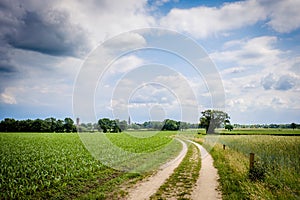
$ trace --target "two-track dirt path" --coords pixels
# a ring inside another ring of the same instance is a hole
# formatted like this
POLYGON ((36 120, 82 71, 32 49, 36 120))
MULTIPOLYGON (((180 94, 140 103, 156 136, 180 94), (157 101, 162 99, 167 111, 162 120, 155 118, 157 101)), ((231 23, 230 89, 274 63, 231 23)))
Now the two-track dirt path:
POLYGON ((186 154, 187 152, 187 147, 186 143, 179 139, 178 140, 182 143, 183 147, 179 155, 173 160, 167 163, 160 168, 157 173, 147 179, 147 180, 137 184, 136 186, 129 190, 128 194, 129 194, 127 199, 132 200, 140 200, 149 199, 149 197, 155 193, 164 182, 173 172, 175 168, 179 165, 186 154))
POLYGON ((196 186, 192 194, 192 199, 197 200, 221 200, 222 198, 221 192, 218 189, 219 185, 218 181, 219 177, 217 169, 213 166, 213 159, 209 153, 199 144, 195 142, 188 140, 190 142, 196 145, 199 149, 201 153, 201 165, 200 174, 196 184, 196 186))
MULTIPOLYGON (((222 198, 221 192, 218 189, 219 184, 218 181, 219 178, 217 170, 213 165, 213 160, 210 154, 199 144, 193 141, 187 140, 187 142, 191 142, 198 147, 201 153, 201 166, 200 173, 199 177, 197 181, 191 197, 194 200, 221 200, 222 198)), ((151 195, 153 195, 170 175, 171 175, 176 167, 180 164, 187 152, 187 147, 186 143, 179 139, 178 140, 182 143, 183 147, 179 155, 173 160, 169 162, 163 166, 161 168, 157 173, 150 177, 146 180, 139 183, 132 188, 128 192, 128 197, 125 199, 134 200, 140 200, 149 199, 151 195)))

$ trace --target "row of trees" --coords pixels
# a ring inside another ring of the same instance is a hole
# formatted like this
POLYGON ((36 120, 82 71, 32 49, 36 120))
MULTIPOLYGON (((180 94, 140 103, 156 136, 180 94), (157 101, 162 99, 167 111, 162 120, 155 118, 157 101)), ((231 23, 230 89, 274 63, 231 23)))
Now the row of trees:
MULTIPOLYGON (((165 130, 169 130, 173 131, 178 130, 192 128, 199 128, 197 127, 205 128, 207 133, 213 133, 215 129, 220 127, 225 122, 225 128, 228 128, 228 130, 232 130, 233 128, 230 124, 228 114, 221 111, 208 110, 202 112, 202 116, 200 119, 200 124, 193 124, 167 119, 162 122, 154 121, 149 121, 142 124, 135 123, 133 124, 127 124, 127 121, 112 120, 107 118, 99 119, 98 124, 81 124, 79 127, 79 131, 95 131, 93 130, 103 131, 104 133, 111 132, 115 133, 123 131, 127 129, 142 129, 165 130)), ((76 132, 78 128, 74 125, 74 121, 70 118, 66 118, 63 120, 52 118, 30 120, 32 119, 22 120, 17 120, 10 118, 3 119, 0 123, 0 132, 76 132)))
MULTIPOLYGON (((167 119, 162 122, 152 121, 144 122, 143 124, 139 124, 135 123, 135 124, 128 125, 126 121, 112 120, 105 118, 99 119, 97 128, 100 132, 102 130, 104 133, 111 132, 115 133, 124 131, 129 128, 136 129, 146 129, 167 130, 174 131, 183 129, 187 129, 191 127, 196 128, 205 128, 206 133, 214 133, 215 129, 222 126, 230 131, 233 130, 233 126, 231 125, 229 120, 230 118, 228 114, 222 111, 214 110, 207 110, 202 112, 202 116, 200 119, 200 123, 195 125, 184 122, 176 121, 171 119, 167 119)), ((95 126, 90 126, 94 129, 95 126)))
POLYGON ((6 118, 0 122, 0 132, 76 132, 77 130, 73 120, 70 118, 65 118, 64 120, 52 118, 41 119, 37 119, 33 120, 29 119, 25 120, 17 120, 10 118, 6 118))
MULTIPOLYGON (((117 133, 129 129, 133 129, 137 130, 141 129, 164 130, 179 130, 191 128, 205 128, 207 134, 214 133, 215 129, 222 127, 230 131, 234 128, 290 128, 294 129, 296 128, 300 128, 300 124, 293 123, 289 124, 281 125, 274 124, 266 125, 239 125, 237 124, 231 125, 229 119, 230 119, 229 115, 225 112, 217 110, 206 110, 200 113, 202 114, 198 124, 193 124, 167 119, 162 122, 156 121, 151 121, 145 122, 141 124, 137 123, 129 124, 125 120, 121 121, 117 119, 113 120, 106 118, 99 119, 97 123, 94 124, 90 123, 85 124, 83 123, 78 127, 80 132, 93 131, 103 131, 104 133, 111 132, 117 133)), ((17 120, 10 118, 3 119, 0 123, 0 132, 76 132, 78 128, 74 125, 74 121, 70 118, 66 118, 63 120, 52 118, 30 120, 32 119, 22 120, 17 120)))
POLYGON ((248 125, 242 124, 233 124, 234 128, 270 128, 287 129, 300 129, 300 124, 292 123, 288 124, 246 124, 248 125))
POLYGON ((111 120, 107 118, 103 118, 98 121, 98 125, 97 128, 99 131, 103 131, 105 133, 109 132, 114 133, 121 132, 129 128, 133 127, 133 129, 139 129, 143 128, 148 129, 167 130, 177 130, 185 128, 188 128, 187 123, 183 123, 178 121, 176 121, 169 119, 164 120, 164 122, 155 122, 148 121, 150 122, 145 122, 142 124, 136 124, 128 125, 126 121, 125 120, 121 121, 117 120, 111 120))
MULTIPOLYGON (((121 121, 117 119, 116 120, 112 120, 110 121, 115 121, 116 123, 122 131, 127 130, 141 130, 145 129, 150 130, 163 130, 161 129, 167 130, 171 128, 172 129, 170 124, 172 124, 176 123, 176 121, 168 119, 164 121, 148 121, 141 123, 133 123, 129 124, 128 122, 124 120, 121 121), (167 124, 165 123, 168 122, 167 124)), ((103 130, 99 124, 100 123, 81 123, 79 127, 79 132, 84 132, 103 131, 103 130)), ((180 122, 180 126, 176 128, 175 129, 175 130, 184 129, 194 129, 198 128, 198 124, 189 123, 187 122, 180 122)))

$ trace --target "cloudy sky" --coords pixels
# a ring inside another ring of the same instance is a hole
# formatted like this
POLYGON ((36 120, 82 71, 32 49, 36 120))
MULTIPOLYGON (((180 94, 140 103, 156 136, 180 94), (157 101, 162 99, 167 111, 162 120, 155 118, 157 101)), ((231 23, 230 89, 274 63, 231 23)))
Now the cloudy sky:
POLYGON ((182 119, 193 122, 197 121, 203 109, 218 107, 214 102, 214 95, 221 92, 224 96, 224 109, 231 117, 232 123, 252 124, 257 123, 300 123, 300 0, 266 0, 224 1, 202 0, 196 1, 164 0, 89 0, 85 1, 67 0, 62 1, 14 0, 1 0, 0 5, 0 119, 11 117, 18 119, 55 117, 59 118, 79 116, 87 121, 94 118, 83 115, 93 113, 95 118, 106 117, 125 119, 130 115, 133 121, 140 122, 147 120, 161 120, 165 118, 182 119), (200 73, 196 69, 193 62, 183 59, 190 56, 192 60, 196 57, 202 59, 200 73), (204 50, 199 52, 196 47, 191 47, 189 55, 182 56, 191 40, 204 50), (151 32, 149 28, 153 27, 168 31, 151 32), (207 76, 206 70, 213 72, 215 76, 207 76))

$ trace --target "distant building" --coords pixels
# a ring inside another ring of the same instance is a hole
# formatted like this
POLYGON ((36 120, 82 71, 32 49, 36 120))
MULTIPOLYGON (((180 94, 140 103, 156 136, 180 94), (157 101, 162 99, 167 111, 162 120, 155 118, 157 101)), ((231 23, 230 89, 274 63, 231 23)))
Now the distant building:
POLYGON ((131 125, 131 119, 129 115, 128 121, 128 125, 131 125))

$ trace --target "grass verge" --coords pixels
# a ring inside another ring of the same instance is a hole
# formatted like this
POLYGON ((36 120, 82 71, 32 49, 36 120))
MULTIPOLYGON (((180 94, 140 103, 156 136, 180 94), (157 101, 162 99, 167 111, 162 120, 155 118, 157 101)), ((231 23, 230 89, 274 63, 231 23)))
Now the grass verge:
MULTIPOLYGON (((281 150, 276 148, 276 144, 281 144, 276 140, 271 138, 276 136, 269 136, 268 142, 266 144, 268 148, 257 142, 253 141, 254 138, 262 141, 262 136, 252 136, 250 141, 245 142, 245 138, 239 138, 242 136, 235 136, 235 137, 244 140, 233 143, 237 146, 231 148, 230 144, 228 139, 225 151, 221 143, 217 143, 212 147, 208 137, 196 139, 196 141, 202 144, 206 149, 211 149, 210 153, 214 159, 214 165, 218 170, 223 198, 224 200, 229 199, 286 199, 299 199, 299 187, 300 181, 298 169, 291 167, 289 163, 283 162, 281 166, 275 165, 269 165, 263 169, 266 169, 264 178, 252 182, 249 178, 249 155, 240 151, 239 148, 244 149, 251 145, 252 149, 257 151, 260 150, 266 155, 267 153, 270 159, 277 159, 281 157, 280 154, 274 152, 280 152, 281 150), (241 145, 238 149, 237 144, 241 145)), ((299 147, 295 146, 289 146, 295 151, 286 153, 290 153, 292 157, 297 160, 299 155, 295 155, 299 152, 299 147)), ((221 142, 224 138, 233 137, 231 136, 223 136, 220 138, 221 142)), ((287 139, 283 137, 278 137, 282 140, 287 139)), ((258 166, 259 162, 254 164, 258 166)))

